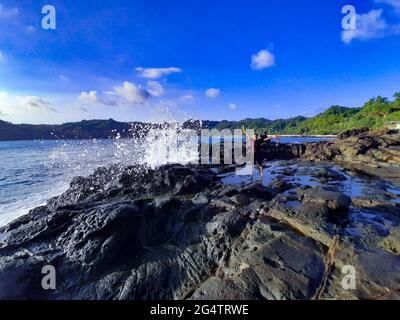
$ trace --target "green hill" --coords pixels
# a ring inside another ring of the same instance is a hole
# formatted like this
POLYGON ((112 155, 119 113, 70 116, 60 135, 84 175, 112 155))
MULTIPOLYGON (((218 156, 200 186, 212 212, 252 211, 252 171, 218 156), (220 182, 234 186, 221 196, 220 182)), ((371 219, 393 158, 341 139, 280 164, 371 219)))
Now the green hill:
POLYGON ((263 118, 253 119, 247 119, 240 121, 223 121, 216 123, 207 122, 206 127, 210 128, 225 129, 225 128, 234 129, 240 128, 243 126, 250 129, 254 129, 258 132, 268 131, 271 134, 295 134, 314 135, 337 134, 343 131, 350 129, 366 127, 373 129, 378 129, 384 127, 385 123, 389 121, 400 121, 400 93, 395 93, 393 102, 387 99, 379 96, 369 100, 362 108, 351 108, 340 106, 333 106, 321 113, 311 118, 297 117, 288 119, 268 120, 263 118))
POLYGON ((341 132, 348 129, 352 125, 349 125, 350 121, 356 114, 360 112, 361 108, 350 108, 339 106, 333 106, 328 109, 314 117, 306 120, 299 124, 294 130, 295 133, 310 134, 333 134, 341 132))
POLYGON ((361 108, 349 108, 334 106, 322 113, 301 123, 298 129, 303 133, 310 134, 319 134, 338 133, 345 130, 364 127, 367 127, 371 129, 379 129, 383 127, 387 121, 400 121, 400 94, 398 93, 394 95, 394 100, 390 102, 387 98, 379 97, 371 99, 361 108))
POLYGON ((93 139, 91 138, 104 139, 115 137, 118 133, 123 137, 131 136, 132 131, 138 123, 132 123, 118 122, 110 119, 108 120, 85 120, 78 122, 74 122, 57 125, 42 125, 20 124, 14 124, 0 120, 0 141, 29 140, 41 139, 45 140, 64 139, 93 139))

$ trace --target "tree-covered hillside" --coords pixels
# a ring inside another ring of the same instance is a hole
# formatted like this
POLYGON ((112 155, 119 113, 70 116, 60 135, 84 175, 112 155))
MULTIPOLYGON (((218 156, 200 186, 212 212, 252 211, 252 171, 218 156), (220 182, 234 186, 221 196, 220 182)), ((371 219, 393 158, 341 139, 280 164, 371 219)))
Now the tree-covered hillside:
POLYGON ((259 132, 267 131, 272 134, 293 134, 316 135, 336 134, 349 129, 365 127, 373 129, 383 128, 388 121, 400 121, 400 93, 395 93, 393 101, 379 96, 375 98, 371 99, 360 108, 351 108, 340 106, 333 106, 321 113, 311 118, 297 117, 288 119, 268 120, 263 118, 255 119, 247 119, 240 121, 223 121, 216 123, 207 123, 205 127, 212 128, 222 129, 226 128, 233 129, 244 127, 254 129, 259 132))
POLYGON ((333 106, 328 109, 314 117, 306 120, 301 123, 294 129, 293 133, 312 134, 332 134, 341 132, 349 128, 349 123, 353 117, 362 109, 358 108, 349 108, 338 106, 333 106))
POLYGON ((132 123, 118 122, 111 119, 107 120, 85 120, 78 122, 74 122, 57 125, 42 125, 20 124, 14 124, 0 120, 0 141, 29 140, 41 139, 45 140, 66 139, 90 139, 94 138, 101 139, 105 139, 114 137, 118 135, 122 137, 127 137, 131 136, 136 126, 142 126, 142 123, 132 123))
POLYGON ((308 119, 299 125, 299 132, 306 134, 331 134, 338 133, 345 130, 356 128, 367 127, 373 129, 379 129, 384 127, 386 122, 393 121, 400 121, 400 93, 395 93, 393 102, 388 100, 389 99, 378 96, 379 97, 371 99, 361 108, 347 108, 335 106, 330 108, 324 112, 312 118, 308 119))

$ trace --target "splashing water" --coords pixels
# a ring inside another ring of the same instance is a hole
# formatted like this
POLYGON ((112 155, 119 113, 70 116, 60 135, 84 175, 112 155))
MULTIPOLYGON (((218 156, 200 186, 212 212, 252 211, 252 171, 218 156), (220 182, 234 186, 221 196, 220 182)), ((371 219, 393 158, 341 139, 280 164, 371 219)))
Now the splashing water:
POLYGON ((187 130, 183 130, 177 123, 171 123, 169 124, 163 124, 161 128, 153 130, 150 130, 143 141, 144 153, 143 163, 153 168, 170 163, 176 163, 185 164, 198 162, 198 146, 199 140, 197 136, 187 130))
POLYGON ((94 172, 96 168, 115 164, 123 166, 140 164, 155 168, 166 163, 180 163, 185 164, 196 160, 198 138, 186 135, 180 126, 163 123, 155 126, 151 131, 148 126, 138 130, 134 129, 135 134, 129 139, 122 139, 120 134, 116 133, 114 139, 106 140, 74 140, 52 141, 28 141, 0 142, 0 225, 4 225, 14 219, 26 213, 33 208, 45 204, 48 199, 61 193, 68 189, 70 180, 77 176, 86 176, 94 172))

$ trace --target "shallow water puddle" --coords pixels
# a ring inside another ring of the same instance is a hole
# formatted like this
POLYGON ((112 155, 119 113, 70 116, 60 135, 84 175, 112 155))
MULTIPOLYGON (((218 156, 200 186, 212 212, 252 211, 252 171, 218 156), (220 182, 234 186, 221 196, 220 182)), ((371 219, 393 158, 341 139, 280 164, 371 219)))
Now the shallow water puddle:
MULTIPOLYGON (((268 163, 264 170, 264 177, 262 183, 266 186, 273 186, 273 180, 282 180, 291 183, 294 187, 284 193, 286 200, 281 204, 294 209, 299 207, 303 204, 297 199, 296 192, 296 188, 308 186, 312 187, 321 186, 334 191, 338 191, 347 195, 354 200, 364 201, 373 203, 375 201, 379 204, 387 205, 400 204, 400 188, 397 187, 385 181, 365 176, 359 175, 353 172, 348 172, 344 169, 338 166, 296 161, 279 161, 268 163)), ((363 239, 369 241, 375 237, 383 238, 389 235, 392 228, 397 228, 400 223, 400 219, 389 212, 385 212, 384 208, 366 208, 368 209, 351 206, 349 212, 349 218, 343 233, 353 238, 363 239)), ((238 176, 233 172, 220 175, 222 182, 226 184, 237 184, 250 183, 253 181, 260 181, 260 175, 257 169, 253 177, 249 176, 238 176)))
POLYGON ((356 237, 371 236, 373 235, 381 237, 387 237, 390 233, 390 229, 397 224, 381 213, 377 213, 369 210, 357 208, 350 208, 349 221, 348 225, 345 230, 345 233, 351 236, 356 237))
POLYGON ((290 201, 286 201, 285 204, 287 206, 293 208, 297 208, 301 206, 302 204, 302 202, 295 200, 288 200, 290 201))
MULTIPOLYGON (((377 179, 350 173, 338 166, 297 161, 275 161, 267 164, 264 169, 263 185, 268 186, 275 180, 283 180, 292 184, 296 187, 307 186, 313 187, 322 186, 335 191, 339 191, 347 195, 352 198, 364 198, 400 204, 400 188, 394 186, 387 182, 377 179)), ((238 170, 238 173, 232 172, 221 174, 219 176, 224 184, 230 185, 239 184, 247 184, 256 181, 260 181, 260 173, 258 169, 254 169, 253 176, 249 175, 243 175, 244 171, 238 170)))

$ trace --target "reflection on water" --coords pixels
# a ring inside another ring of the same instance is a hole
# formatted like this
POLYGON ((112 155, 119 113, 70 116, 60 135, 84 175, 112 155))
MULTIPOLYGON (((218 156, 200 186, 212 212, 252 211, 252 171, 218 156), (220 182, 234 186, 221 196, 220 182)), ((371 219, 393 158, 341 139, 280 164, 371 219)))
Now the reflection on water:
MULTIPOLYGON (((275 161, 266 164, 264 167, 264 175, 262 183, 267 186, 275 180, 283 180, 297 186, 311 186, 309 187, 323 186, 332 190, 341 192, 353 198, 367 198, 382 201, 386 201, 394 203, 400 203, 400 189, 384 181, 350 173, 340 167, 324 164, 296 161, 275 161)), ((223 183, 228 185, 249 183, 253 181, 260 181, 260 171, 255 167, 253 171, 253 176, 249 175, 238 175, 232 172, 219 175, 223 183)))
POLYGON ((391 215, 390 219, 385 218, 382 213, 377 214, 377 213, 369 210, 356 208, 352 208, 349 217, 349 221, 348 225, 345 230, 345 233, 353 237, 360 237, 358 238, 374 235, 381 237, 385 237, 389 235, 390 230, 393 226, 393 218, 391 215))
MULTIPOLYGON (((344 235, 351 237, 353 239, 363 239, 363 241, 375 241, 374 239, 388 236, 392 228, 400 225, 400 218, 397 214, 393 214, 393 210, 400 212, 400 188, 381 180, 365 176, 361 176, 347 171, 339 167, 330 165, 296 161, 278 161, 269 163, 265 166, 264 173, 264 177, 262 183, 267 186, 275 180, 285 181, 291 184, 293 188, 283 193, 285 201, 282 201, 286 207, 295 209, 303 205, 296 195, 295 188, 303 186, 322 186, 334 191, 339 191, 349 196, 354 200, 357 198, 362 201, 366 201, 367 208, 361 208, 354 205, 350 206, 347 224, 344 230, 344 235), (398 205, 399 210, 395 210, 398 205)), ((249 176, 238 176, 233 173, 220 174, 221 181, 226 184, 236 184, 247 183, 260 180, 259 170, 255 170, 253 177, 249 176)))

